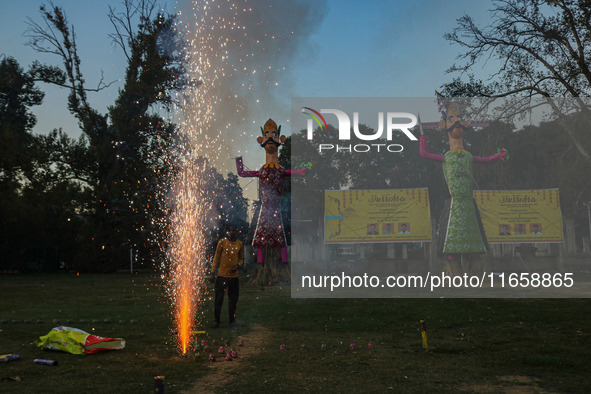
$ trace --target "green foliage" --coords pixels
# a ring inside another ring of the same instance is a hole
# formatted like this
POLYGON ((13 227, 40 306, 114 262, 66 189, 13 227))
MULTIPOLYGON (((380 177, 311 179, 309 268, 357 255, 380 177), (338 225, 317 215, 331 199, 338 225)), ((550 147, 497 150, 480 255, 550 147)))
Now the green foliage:
MULTIPOLYGON (((48 233, 48 217, 56 211, 39 212, 43 207, 45 201, 31 201, 28 195, 23 195, 24 182, 27 174, 34 171, 35 138, 30 132, 36 121, 30 107, 41 104, 44 94, 35 85, 31 72, 25 72, 14 58, 7 57, 0 62, 0 191, 0 253, 3 257, 0 267, 11 269, 18 262, 24 265, 28 259, 33 264, 34 256, 27 255, 27 248, 31 251, 35 248, 42 248, 47 245, 40 245, 32 235, 36 229, 42 234, 48 233)), ((36 185, 31 182, 29 186, 36 185)))
POLYGON ((222 191, 220 194, 222 211, 226 217, 225 222, 241 229, 244 229, 247 223, 247 219, 248 200, 244 197, 242 187, 238 184, 239 177, 235 174, 229 173, 223 185, 222 191))
POLYGON ((31 72, 25 72, 20 66, 16 60, 10 57, 5 57, 0 63, 0 182, 10 182, 14 176, 14 172, 23 166, 27 165, 26 155, 21 154, 29 149, 32 138, 30 132, 37 121, 30 109, 33 106, 40 105, 45 95, 35 85, 31 72))

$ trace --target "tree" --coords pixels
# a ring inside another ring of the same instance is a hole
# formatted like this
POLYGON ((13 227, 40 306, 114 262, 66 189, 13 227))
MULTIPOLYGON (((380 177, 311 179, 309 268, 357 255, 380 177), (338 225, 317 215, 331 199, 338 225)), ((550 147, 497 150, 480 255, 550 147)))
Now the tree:
MULTIPOLYGON (((112 37, 117 45, 121 46, 128 62, 124 84, 114 105, 109 107, 108 114, 101 114, 89 105, 87 93, 109 87, 101 80, 95 89, 89 89, 81 72, 75 33, 62 9, 56 6, 40 8, 44 25, 29 20, 29 45, 39 52, 57 55, 62 61, 62 67, 35 64, 35 75, 40 80, 69 89, 68 108, 79 121, 84 135, 78 143, 63 150, 58 162, 70 169, 70 173, 84 180, 92 191, 94 203, 90 218, 94 230, 85 241, 92 245, 88 253, 89 265, 105 270, 117 268, 127 261, 129 246, 146 250, 145 259, 151 260, 149 234, 159 234, 155 225, 163 216, 163 208, 158 202, 162 187, 161 182, 170 167, 165 154, 175 137, 175 127, 153 111, 155 107, 168 106, 172 101, 171 96, 178 85, 179 70, 171 54, 171 43, 162 41, 171 39, 170 32, 175 18, 155 12, 156 2, 149 0, 123 0, 124 12, 117 13, 111 8, 109 16, 116 32, 112 37)), ((57 144, 65 140, 57 133, 52 141, 57 144)))
POLYGON ((31 71, 25 73, 14 58, 6 57, 0 63, 0 181, 5 182, 15 181, 14 172, 27 163, 26 156, 22 154, 29 148, 32 140, 31 131, 36 122, 36 118, 29 109, 33 106, 40 105, 44 97, 44 93, 37 88, 31 71))
POLYGON ((22 69, 16 60, 10 57, 4 57, 0 62, 0 191, 0 237, 1 241, 0 248, 3 258, 1 263, 4 268, 16 268, 17 260, 21 260, 28 241, 25 236, 31 232, 26 227, 29 210, 23 205, 22 192, 24 177, 24 172, 31 168, 30 160, 34 138, 31 131, 36 122, 36 118, 31 111, 31 107, 41 104, 44 94, 35 85, 33 76, 30 70, 26 72, 22 69))
POLYGON ((35 85, 36 64, 25 73, 13 58, 4 58, 0 65, 0 117, 1 149, 0 168, 2 193, 0 197, 0 236, 3 259, 1 263, 4 269, 15 269, 28 271, 39 270, 52 271, 58 268, 58 260, 70 265, 76 253, 76 234, 80 233, 83 225, 79 219, 89 201, 83 178, 65 170, 64 152, 77 150, 78 144, 66 137, 61 130, 55 130, 48 135, 36 135, 30 132, 36 120, 29 107, 40 104, 44 94, 35 85))
MULTIPOLYGON (((587 1, 555 0, 497 0, 490 12, 491 24, 484 28, 478 27, 470 16, 466 15, 457 20, 458 24, 451 33, 445 35, 446 39, 461 46, 463 50, 458 56, 463 63, 453 65, 448 71, 466 74, 479 64, 485 64, 492 59, 498 62, 497 69, 484 83, 470 75, 468 81, 457 79, 443 86, 444 94, 451 96, 477 96, 497 98, 507 98, 499 112, 506 121, 529 111, 536 106, 549 105, 556 117, 564 121, 570 113, 582 113, 591 121, 590 101, 583 98, 591 96, 591 64, 589 58, 591 51, 591 3, 587 1)), ((578 151, 587 161, 591 162, 591 141, 577 136, 575 130, 563 121, 556 124, 567 133, 578 151)))
POLYGON ((241 230, 246 230, 247 224, 247 217, 248 201, 243 194, 243 190, 238 181, 239 177, 235 174, 229 173, 226 180, 221 184, 221 204, 224 218, 223 221, 229 225, 231 225, 241 230))

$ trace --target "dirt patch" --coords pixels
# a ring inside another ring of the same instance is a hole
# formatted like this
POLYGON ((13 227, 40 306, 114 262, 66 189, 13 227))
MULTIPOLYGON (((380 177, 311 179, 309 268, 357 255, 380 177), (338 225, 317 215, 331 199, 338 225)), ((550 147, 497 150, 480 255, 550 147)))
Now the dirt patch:
POLYGON ((533 385, 538 384, 536 383, 540 381, 539 379, 526 376, 512 375, 509 375, 505 376, 499 376, 498 379, 505 382, 516 383, 516 384, 533 385))
POLYGON ((236 372, 243 363, 247 362, 249 358, 261 352, 264 346, 264 341, 270 337, 271 331, 266 327, 259 325, 253 325, 249 333, 237 337, 236 341, 242 339, 244 342, 244 346, 238 348, 234 342, 232 345, 238 352, 238 357, 233 359, 231 362, 225 360, 225 355, 220 354, 216 354, 217 361, 213 362, 207 361, 208 355, 204 355, 204 360, 200 361, 209 368, 206 375, 195 382, 191 388, 182 392, 184 394, 212 392, 214 388, 220 385, 221 383, 226 384, 237 378, 236 372))
POLYGON ((538 386, 539 379, 526 376, 510 375, 497 377, 501 384, 465 385, 459 388, 462 391, 481 393, 501 393, 512 394, 549 393, 548 391, 544 390, 538 386))

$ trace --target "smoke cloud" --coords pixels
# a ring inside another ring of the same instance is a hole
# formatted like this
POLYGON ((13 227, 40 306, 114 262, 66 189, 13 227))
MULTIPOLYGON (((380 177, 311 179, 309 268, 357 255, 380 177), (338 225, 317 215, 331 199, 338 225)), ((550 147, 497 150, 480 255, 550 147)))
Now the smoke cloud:
POLYGON ((322 21, 326 6, 325 2, 306 0, 284 1, 258 0, 254 1, 240 0, 212 0, 208 1, 187 1, 179 7, 180 15, 177 30, 182 32, 186 39, 186 65, 192 79, 200 81, 198 86, 185 92, 180 117, 183 126, 191 135, 194 144, 199 147, 199 154, 208 157, 211 163, 221 171, 236 171, 232 158, 238 155, 244 155, 246 164, 257 169, 264 161, 264 153, 255 140, 260 134, 260 128, 268 118, 273 118, 284 132, 289 126, 288 121, 290 100, 294 83, 291 77, 291 71, 295 63, 305 61, 306 50, 312 46, 311 36, 322 21))

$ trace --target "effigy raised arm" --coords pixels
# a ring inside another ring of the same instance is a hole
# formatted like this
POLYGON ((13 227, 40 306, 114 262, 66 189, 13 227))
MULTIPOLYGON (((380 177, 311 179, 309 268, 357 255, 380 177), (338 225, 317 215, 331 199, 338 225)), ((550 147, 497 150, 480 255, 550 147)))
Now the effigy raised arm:
POLYGON ((259 171, 245 171, 244 168, 243 161, 242 157, 236 157, 235 162, 236 160, 236 166, 238 175, 241 177, 258 177, 259 175, 259 171))
POLYGON ((428 152, 426 136, 421 136, 420 139, 420 156, 424 158, 437 161, 441 161, 441 163, 444 159, 443 155, 439 155, 428 152))

